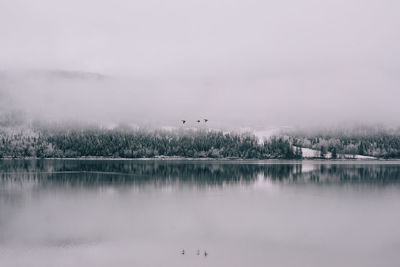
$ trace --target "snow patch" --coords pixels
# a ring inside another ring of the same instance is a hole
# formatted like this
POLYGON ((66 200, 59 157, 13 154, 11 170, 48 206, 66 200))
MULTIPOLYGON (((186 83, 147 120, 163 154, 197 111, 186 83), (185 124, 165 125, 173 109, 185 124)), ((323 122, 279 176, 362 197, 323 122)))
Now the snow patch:
MULTIPOLYGON (((301 148, 302 150, 302 154, 303 158, 320 158, 320 151, 318 150, 307 148, 301 148)), ((339 159, 376 159, 376 157, 361 155, 355 154, 357 155, 345 154, 338 154, 337 157, 339 159)), ((324 158, 328 159, 332 159, 332 153, 330 152, 328 152, 325 156, 324 158)), ((294 147, 293 146, 294 150, 296 149, 295 145, 294 147)))

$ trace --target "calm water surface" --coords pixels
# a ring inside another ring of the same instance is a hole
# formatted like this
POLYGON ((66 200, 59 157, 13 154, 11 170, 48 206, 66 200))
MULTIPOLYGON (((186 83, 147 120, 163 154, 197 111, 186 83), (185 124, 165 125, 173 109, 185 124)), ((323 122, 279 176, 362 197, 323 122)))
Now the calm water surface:
POLYGON ((363 266, 400 266, 400 162, 232 162, 85 160, 2 160, 0 164, 0 266, 116 266, 289 266, 363 266), (186 255, 180 255, 183 248, 186 255), (199 249, 202 255, 196 255, 199 249), (206 249, 208 256, 203 255, 206 249))

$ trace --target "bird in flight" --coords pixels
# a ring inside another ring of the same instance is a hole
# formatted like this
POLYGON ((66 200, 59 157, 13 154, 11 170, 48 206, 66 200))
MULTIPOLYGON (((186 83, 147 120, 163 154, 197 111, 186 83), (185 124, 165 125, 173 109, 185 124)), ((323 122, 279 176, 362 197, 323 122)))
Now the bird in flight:
POLYGON ((181 120, 184 125, 186 122, 186 120, 181 120))

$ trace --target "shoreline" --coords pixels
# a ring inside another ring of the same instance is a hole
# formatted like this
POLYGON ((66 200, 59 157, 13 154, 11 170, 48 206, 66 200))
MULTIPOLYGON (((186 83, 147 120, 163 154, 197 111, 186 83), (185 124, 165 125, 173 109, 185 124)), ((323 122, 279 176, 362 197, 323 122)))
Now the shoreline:
POLYGON ((120 161, 221 161, 228 162, 226 161, 239 162, 279 162, 283 161, 296 162, 308 161, 313 162, 315 161, 328 162, 381 162, 400 161, 400 159, 394 159, 375 158, 371 159, 367 158, 362 159, 358 158, 330 159, 332 158, 313 158, 291 159, 277 158, 263 159, 251 158, 247 159, 241 158, 199 158, 177 157, 163 157, 141 158, 132 158, 110 157, 76 157, 68 158, 64 157, 60 158, 52 158, 30 157, 4 157, 0 159, 1 160, 65 160, 97 160, 120 161))

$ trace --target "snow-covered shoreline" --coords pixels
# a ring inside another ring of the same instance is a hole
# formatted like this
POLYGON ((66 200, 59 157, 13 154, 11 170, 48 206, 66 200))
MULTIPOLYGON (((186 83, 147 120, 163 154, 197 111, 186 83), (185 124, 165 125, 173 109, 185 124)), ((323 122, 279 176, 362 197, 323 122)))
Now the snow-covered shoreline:
MULTIPOLYGON (((320 155, 320 151, 318 150, 307 148, 303 148, 302 146, 301 151, 302 149, 302 155, 303 159, 333 159, 332 157, 332 153, 331 152, 327 152, 325 156, 322 158, 320 155)), ((381 158, 370 156, 361 155, 357 154, 353 155, 349 154, 338 154, 336 159, 341 160, 380 160, 381 158)))
POLYGON ((218 161, 245 162, 290 162, 313 161, 322 161, 339 162, 343 162, 350 161, 348 162, 359 161, 399 161, 400 159, 391 159, 377 158, 359 155, 355 156, 362 156, 353 158, 354 157, 332 159, 327 157, 323 158, 314 156, 315 157, 304 157, 304 155, 302 159, 281 159, 277 158, 263 159, 252 158, 248 159, 240 158, 200 158, 178 157, 164 157, 142 158, 126 158, 116 157, 118 158, 110 157, 78 157, 68 158, 64 157, 52 158, 28 157, 6 157, 0 158, 0 162, 2 160, 96 160, 125 161, 218 161))

